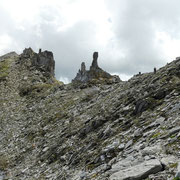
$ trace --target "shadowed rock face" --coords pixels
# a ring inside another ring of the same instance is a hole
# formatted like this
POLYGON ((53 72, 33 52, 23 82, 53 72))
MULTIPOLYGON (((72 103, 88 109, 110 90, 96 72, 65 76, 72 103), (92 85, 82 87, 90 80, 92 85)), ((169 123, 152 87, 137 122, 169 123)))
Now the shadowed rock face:
POLYGON ((98 65, 97 61, 98 57, 98 52, 94 52, 93 55, 93 59, 92 64, 90 68, 90 70, 99 68, 98 65))
POLYGON ((79 71, 76 76, 76 78, 72 81, 74 82, 78 81, 79 82, 87 82, 88 80, 88 74, 86 70, 86 67, 84 62, 83 61, 81 65, 81 69, 79 69, 79 71))
POLYGON ((113 76, 108 73, 100 68, 98 65, 97 58, 98 60, 98 52, 94 52, 93 55, 93 59, 91 67, 90 65, 90 70, 86 70, 86 69, 84 61, 81 65, 81 68, 74 79, 71 81, 74 83, 113 83, 120 82, 120 78, 117 76, 113 76))
POLYGON ((23 51, 22 55, 21 53, 21 58, 25 58, 24 59, 32 57, 35 53, 34 52, 31 48, 25 48, 23 51))
POLYGON ((85 74, 86 72, 86 67, 84 62, 82 62, 81 66, 81 70, 82 74, 85 74))
POLYGON ((54 76, 55 62, 53 57, 53 53, 49 51, 45 51, 43 52, 39 52, 41 53, 37 54, 35 58, 33 58, 33 60, 32 64, 38 67, 42 67, 45 71, 50 73, 50 74, 54 76))
POLYGON ((41 49, 40 49, 38 54, 34 52, 31 48, 26 48, 21 55, 21 59, 25 59, 30 58, 32 65, 33 66, 34 66, 39 69, 43 70, 48 73, 50 73, 50 75, 54 76, 55 62, 54 60, 53 53, 49 51, 46 51, 42 52, 41 49))

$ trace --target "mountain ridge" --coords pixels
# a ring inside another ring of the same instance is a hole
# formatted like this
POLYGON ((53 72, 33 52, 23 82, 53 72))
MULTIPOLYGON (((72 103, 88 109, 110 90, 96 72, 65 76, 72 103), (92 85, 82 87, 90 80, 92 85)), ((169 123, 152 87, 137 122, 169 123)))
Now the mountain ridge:
MULTIPOLYGON (((0 170, 2 173, 2 179, 29 179, 86 180, 99 180, 152 179, 172 179, 176 176, 178 179, 180 172, 179 168, 180 164, 180 118, 179 114, 180 106, 180 61, 178 58, 170 63, 154 72, 138 74, 127 81, 121 81, 114 83, 95 83, 84 86, 74 87, 73 83, 66 85, 56 80, 53 73, 42 63, 32 63, 38 60, 38 53, 29 50, 30 55, 24 57, 25 52, 17 56, 8 57, 4 60, 0 62, 0 126, 1 143, 0 146, 0 170)), ((47 62, 53 62, 51 57, 47 56, 47 62)), ((53 67, 55 63, 50 63, 53 67)))

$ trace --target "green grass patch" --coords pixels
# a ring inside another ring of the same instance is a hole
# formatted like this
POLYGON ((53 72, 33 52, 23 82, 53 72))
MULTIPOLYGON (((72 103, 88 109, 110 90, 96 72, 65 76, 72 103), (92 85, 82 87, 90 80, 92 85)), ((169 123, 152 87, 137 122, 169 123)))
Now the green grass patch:
POLYGON ((5 80, 9 73, 9 64, 10 64, 8 60, 4 61, 1 61, 0 64, 0 80, 5 80))
POLYGON ((178 164, 179 163, 173 163, 172 165, 171 163, 169 167, 172 168, 177 168, 178 164))
POLYGON ((154 139, 160 136, 161 134, 162 133, 158 132, 154 134, 150 137, 154 139))
POLYGON ((7 169, 9 165, 9 161, 8 157, 4 155, 0 155, 0 169, 2 170, 6 170, 7 169))
POLYGON ((176 177, 172 180, 180 180, 180 177, 176 177))

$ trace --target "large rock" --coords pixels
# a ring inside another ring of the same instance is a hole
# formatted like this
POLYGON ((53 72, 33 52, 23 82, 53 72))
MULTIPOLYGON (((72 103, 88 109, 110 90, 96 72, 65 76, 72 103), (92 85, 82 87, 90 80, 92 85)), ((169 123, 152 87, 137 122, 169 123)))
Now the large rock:
POLYGON ((90 66, 90 70, 86 70, 85 64, 84 61, 81 65, 81 68, 74 79, 71 81, 74 83, 94 83, 92 84, 101 83, 105 83, 103 84, 109 83, 113 83, 120 82, 120 80, 119 76, 114 75, 116 76, 111 75, 100 68, 98 65, 97 58, 98 60, 98 52, 94 52, 93 57, 92 65, 90 66))
POLYGON ((145 100, 140 100, 142 99, 139 100, 136 102, 134 114, 136 115, 140 114, 144 111, 147 110, 147 109, 149 105, 147 101, 145 100))
POLYGON ((49 51, 46 51, 42 52, 40 48, 39 53, 35 53, 31 48, 27 48, 25 49, 24 49, 23 53, 22 53, 20 58, 23 59, 30 59, 32 66, 34 66, 38 69, 43 70, 45 72, 50 74, 50 75, 54 76, 55 65, 54 56, 53 58, 53 53, 49 51))
POLYGON ((35 66, 43 68, 46 72, 48 72, 52 75, 54 76, 55 62, 53 57, 53 53, 49 51, 43 51, 45 52, 40 52, 33 58, 32 59, 32 64, 35 66))
POLYGON ((110 180, 141 180, 148 177, 150 174, 154 174, 162 170, 163 167, 162 166, 159 160, 155 159, 150 159, 152 160, 149 160, 140 164, 124 169, 121 170, 115 173, 110 176, 110 180))

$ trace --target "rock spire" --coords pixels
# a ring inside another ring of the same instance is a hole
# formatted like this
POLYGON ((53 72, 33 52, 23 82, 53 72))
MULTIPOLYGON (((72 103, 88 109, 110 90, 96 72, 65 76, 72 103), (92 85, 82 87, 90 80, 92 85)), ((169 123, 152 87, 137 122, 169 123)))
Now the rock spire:
POLYGON ((100 68, 98 65, 98 52, 94 52, 93 55, 93 59, 92 63, 90 67, 90 70, 86 70, 86 67, 84 61, 81 65, 81 68, 74 79, 71 81, 74 83, 94 83, 92 84, 100 83, 104 83, 102 84, 120 82, 120 78, 117 76, 113 76, 108 73, 100 68))
POLYGON ((98 61, 97 63, 98 56, 98 52, 94 52, 93 55, 93 59, 92 64, 90 68, 91 69, 97 69, 98 67, 98 61))

